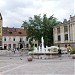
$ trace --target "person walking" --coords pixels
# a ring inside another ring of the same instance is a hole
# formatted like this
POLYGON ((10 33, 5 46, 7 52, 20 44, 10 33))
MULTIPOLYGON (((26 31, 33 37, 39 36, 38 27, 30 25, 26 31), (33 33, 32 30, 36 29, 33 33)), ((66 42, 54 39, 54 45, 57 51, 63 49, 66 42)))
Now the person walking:
POLYGON ((59 46, 58 53, 59 57, 61 57, 61 53, 62 55, 61 50, 59 45, 58 48, 59 46))
POLYGON ((15 55, 15 53, 16 49, 14 47, 13 51, 15 55))

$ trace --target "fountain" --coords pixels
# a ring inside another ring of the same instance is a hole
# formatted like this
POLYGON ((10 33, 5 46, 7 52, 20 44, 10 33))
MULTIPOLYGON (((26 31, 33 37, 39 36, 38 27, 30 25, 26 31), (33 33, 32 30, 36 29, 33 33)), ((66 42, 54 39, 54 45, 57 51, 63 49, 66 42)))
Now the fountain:
POLYGON ((33 48, 35 49, 27 54, 35 56, 33 55, 37 55, 36 56, 44 55, 48 56, 46 55, 57 55, 58 53, 58 47, 57 46, 53 46, 49 47, 47 45, 45 49, 44 44, 44 40, 42 36, 41 41, 41 47, 39 46, 38 48, 36 47, 33 48))

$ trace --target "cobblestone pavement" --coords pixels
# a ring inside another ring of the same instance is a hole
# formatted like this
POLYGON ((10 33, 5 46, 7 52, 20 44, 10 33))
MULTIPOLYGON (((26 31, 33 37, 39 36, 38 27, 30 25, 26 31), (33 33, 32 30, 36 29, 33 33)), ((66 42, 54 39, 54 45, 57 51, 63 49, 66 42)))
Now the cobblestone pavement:
POLYGON ((4 57, 6 56, 0 56, 0 74, 3 75, 75 75, 74 71, 75 69, 74 70, 75 64, 74 66, 75 62, 74 64, 74 58, 73 60, 70 56, 69 58, 67 54, 63 54, 61 57, 50 59, 33 59, 33 61, 29 62, 27 60, 27 56, 17 56, 19 57, 15 56, 10 56, 4 57))

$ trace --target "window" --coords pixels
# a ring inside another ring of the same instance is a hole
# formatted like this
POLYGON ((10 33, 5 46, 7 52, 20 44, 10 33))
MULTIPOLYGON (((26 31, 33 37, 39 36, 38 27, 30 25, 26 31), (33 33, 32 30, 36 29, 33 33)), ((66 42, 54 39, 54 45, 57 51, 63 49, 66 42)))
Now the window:
POLYGON ((20 38, 20 42, 24 41, 23 40, 23 38, 20 38))
POLYGON ((4 41, 6 41, 6 37, 4 37, 4 41))
POLYGON ((15 41, 15 38, 13 38, 13 41, 15 41))
POLYGON ((60 27, 57 28, 57 33, 60 33, 60 27))
POLYGON ((0 34, 1 32, 1 27, 0 29, 0 34))
POLYGON ((64 26, 64 32, 68 32, 68 26, 64 26))
POLYGON ((13 44, 13 48, 16 48, 16 44, 13 44))
POLYGON ((22 34, 22 32, 17 32, 20 34, 22 34))
POLYGON ((68 40, 68 34, 65 34, 65 40, 68 40))
POLYGON ((62 36, 58 35, 58 41, 61 41, 61 37, 62 36))
POLYGON ((12 32, 9 32, 9 34, 12 34, 12 32))
POLYGON ((28 48, 28 44, 26 44, 27 49, 28 48))
POLYGON ((37 44, 35 44, 35 47, 37 47, 37 44))
POLYGON ((8 44, 8 48, 11 49, 11 44, 8 44))

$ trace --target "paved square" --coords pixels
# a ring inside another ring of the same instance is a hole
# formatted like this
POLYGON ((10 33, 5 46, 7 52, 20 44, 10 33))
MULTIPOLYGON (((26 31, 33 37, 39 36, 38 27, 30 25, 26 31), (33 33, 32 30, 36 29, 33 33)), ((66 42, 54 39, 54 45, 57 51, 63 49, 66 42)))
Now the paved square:
POLYGON ((74 59, 73 59, 66 54, 65 54, 63 55, 62 56, 62 57, 51 59, 33 59, 33 61, 29 62, 27 60, 27 56, 9 56, 11 57, 7 56, 6 57, 4 56, 0 56, 0 74, 3 75, 75 75, 74 72, 74 67, 75 67, 74 63, 74 59))

